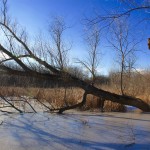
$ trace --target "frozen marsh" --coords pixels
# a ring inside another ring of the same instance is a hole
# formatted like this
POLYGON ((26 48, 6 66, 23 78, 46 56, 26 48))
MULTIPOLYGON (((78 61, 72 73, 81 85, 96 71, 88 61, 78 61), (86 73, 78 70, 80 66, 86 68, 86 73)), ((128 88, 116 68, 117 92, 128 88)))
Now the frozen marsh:
POLYGON ((23 115, 17 114, 0 113, 0 150, 71 150, 69 149, 76 150, 125 150, 123 149, 132 150, 150 150, 150 114, 136 113, 98 113, 69 111, 62 115, 53 114, 45 113, 40 113, 32 114, 34 113, 22 114, 23 115))

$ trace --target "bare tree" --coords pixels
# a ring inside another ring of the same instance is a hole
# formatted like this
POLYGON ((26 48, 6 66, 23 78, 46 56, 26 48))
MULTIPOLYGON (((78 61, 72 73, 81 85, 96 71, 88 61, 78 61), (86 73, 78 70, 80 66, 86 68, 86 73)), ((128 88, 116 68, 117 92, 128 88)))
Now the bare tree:
MULTIPOLYGON (((71 48, 71 46, 67 46, 67 45, 64 40, 64 34, 65 32, 68 28, 63 18, 57 16, 56 18, 55 16, 49 26, 49 31, 51 36, 53 47, 51 51, 50 50, 50 54, 52 58, 56 68, 58 68, 62 71, 65 70, 69 67, 68 63, 69 65, 69 59, 68 52, 71 48)), ((66 85, 67 83, 64 86, 65 89, 64 94, 64 99, 65 105, 68 105, 68 102, 66 100, 67 89, 66 85)), ((68 80, 66 76, 64 76, 64 81, 68 82, 68 80)))
POLYGON ((88 48, 87 53, 88 51, 88 56, 86 60, 83 60, 77 59, 77 63, 79 63, 86 69, 90 72, 92 81, 91 80, 91 85, 94 85, 95 83, 96 76, 97 72, 97 67, 99 66, 100 54, 99 46, 100 42, 100 32, 99 30, 95 25, 91 30, 87 31, 86 29, 86 33, 87 33, 85 38, 86 44, 88 48))
MULTIPOLYGON (((138 25, 144 22, 141 31, 144 32, 144 28, 145 26, 147 30, 149 29, 150 17, 150 1, 148 0, 137 1, 135 0, 132 1, 128 0, 120 0, 116 2, 121 4, 119 5, 118 10, 116 6, 113 10, 113 7, 110 12, 110 10, 105 10, 106 14, 102 15, 100 14, 96 14, 96 17, 95 17, 91 19, 85 19, 87 20, 87 24, 91 26, 96 25, 94 24, 99 24, 101 29, 107 29, 112 25, 115 23, 116 19, 121 19, 126 18, 131 19, 130 21, 134 19, 134 21, 132 21, 133 26, 135 26, 132 28, 138 27, 138 25), (133 15, 136 11, 138 16, 136 19, 133 15), (139 12, 141 13, 139 16, 138 13, 139 12), (141 15, 142 13, 144 15, 141 15)), ((140 27, 141 29, 141 26, 139 26, 140 27)))
MULTIPOLYGON (((102 15, 96 14, 96 17, 92 19, 88 19, 89 26, 90 25, 96 24, 100 23, 103 24, 104 22, 104 26, 102 27, 107 27, 111 25, 115 20, 116 19, 127 17, 133 16, 131 15, 133 14, 131 13, 140 11, 143 12, 145 14, 149 14, 150 10, 150 2, 149 0, 145 0, 139 1, 138 2, 135 0, 132 1, 128 0, 121 0, 117 2, 120 3, 120 6, 119 9, 117 9, 111 10, 111 12, 108 10, 106 15, 102 15), (120 9, 121 6, 122 9, 120 9)), ((141 15, 139 19, 139 22, 148 21, 150 21, 150 20, 149 16, 143 15, 143 16, 141 15)))
POLYGON ((132 69, 133 69, 135 62, 135 52, 137 51, 136 47, 139 42, 137 42, 134 40, 132 40, 132 38, 130 34, 129 27, 125 21, 116 20, 116 23, 113 27, 112 25, 112 29, 111 36, 112 36, 111 40, 108 40, 109 42, 116 52, 118 59, 117 61, 120 66, 120 86, 121 94, 124 95, 125 93, 125 85, 124 76, 127 72, 130 74, 132 69))
MULTIPOLYGON (((101 55, 99 47, 100 41, 100 31, 96 25, 92 27, 91 30, 87 31, 86 29, 86 33, 87 32, 85 40, 88 48, 88 56, 86 60, 81 60, 77 59, 78 64, 79 63, 89 71, 91 75, 91 85, 94 86, 96 82, 97 67, 99 66, 100 60, 100 53, 101 55)), ((101 97, 97 99, 97 103, 100 107, 101 108, 101 112, 103 112, 104 102, 106 100, 101 97)), ((91 99, 94 99, 94 95, 93 98, 91 99)))
MULTIPOLYGON (((18 26, 10 20, 6 10, 7 3, 3 3, 2 8, 2 12, 0 20, 0 32, 3 33, 4 38, 5 42, 1 41, 0 42, 0 52, 3 53, 9 57, 8 59, 5 59, 5 64, 4 62, 0 63, 0 67, 4 69, 9 73, 11 74, 15 74, 23 76, 32 76, 41 79, 45 79, 50 80, 48 79, 64 80, 64 76, 71 81, 75 83, 76 83, 76 85, 84 90, 84 93, 83 98, 81 102, 75 105, 67 106, 59 108, 54 109, 50 109, 52 112, 52 110, 56 110, 60 113, 61 113, 66 110, 75 108, 84 105, 86 101, 86 95, 91 94, 98 97, 109 100, 113 102, 117 102, 121 104, 129 105, 137 107, 143 110, 144 111, 150 111, 150 106, 145 102, 140 99, 139 99, 132 97, 123 95, 119 95, 105 91, 101 89, 99 89, 72 75, 63 69, 54 67, 53 65, 49 63, 51 61, 46 61, 41 57, 39 56, 35 50, 27 41, 27 35, 25 31, 26 30, 21 29, 19 30, 18 26), (42 65, 45 71, 44 72, 40 70, 34 69, 25 61, 24 60, 25 58, 29 58, 30 63, 36 62, 41 65, 42 65), (18 68, 11 68, 13 67, 7 65, 6 62, 10 63, 10 59, 11 60, 15 61, 13 62, 18 65, 18 68)), ((3 2, 7 2, 7 0, 3 0, 3 2)), ((21 112, 20 110, 17 111, 21 112)), ((11 104, 10 105, 13 107, 11 104)))
POLYGON ((53 47, 51 52, 51 56, 53 57, 56 67, 57 67, 61 70, 63 70, 68 67, 67 66, 69 61, 68 54, 69 49, 70 51, 71 46, 67 46, 67 45, 64 40, 64 34, 65 32, 68 28, 63 18, 59 17, 54 17, 52 21, 49 26, 49 30, 53 44, 53 47))

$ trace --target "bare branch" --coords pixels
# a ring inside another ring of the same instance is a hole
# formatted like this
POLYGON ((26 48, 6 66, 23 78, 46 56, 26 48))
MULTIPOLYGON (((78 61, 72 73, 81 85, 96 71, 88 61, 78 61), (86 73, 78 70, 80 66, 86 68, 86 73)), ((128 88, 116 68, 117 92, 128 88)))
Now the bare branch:
POLYGON ((0 95, 1 98, 6 102, 13 108, 19 112, 19 113, 23 113, 23 111, 19 109, 14 105, 10 102, 8 102, 10 101, 6 99, 8 98, 3 97, 5 96, 0 95))

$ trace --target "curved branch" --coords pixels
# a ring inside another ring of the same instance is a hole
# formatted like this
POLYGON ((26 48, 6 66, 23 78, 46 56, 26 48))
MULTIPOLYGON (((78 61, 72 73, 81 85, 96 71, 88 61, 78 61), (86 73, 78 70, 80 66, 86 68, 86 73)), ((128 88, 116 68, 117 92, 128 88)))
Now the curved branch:
POLYGON ((1 98, 6 102, 13 108, 19 112, 19 113, 23 113, 23 111, 19 109, 14 105, 5 98, 4 96, 0 95, 1 98))
MULTIPOLYGON (((12 58, 7 58, 9 59, 5 59, 1 61, 0 60, 0 64, 1 64, 8 61, 13 60, 15 59, 12 58)), ((16 58, 19 58, 17 59, 22 58, 30 57, 30 55, 19 55, 21 56, 16 56, 16 58)))
POLYGON ((16 63, 22 67, 25 71, 31 71, 25 64, 14 55, 6 49, 0 44, 0 50, 4 53, 6 54, 15 61, 16 61, 16 63))
POLYGON ((62 108, 60 108, 58 113, 60 114, 67 110, 73 109, 78 107, 82 107, 86 102, 87 92, 85 91, 84 95, 83 93, 83 98, 81 102, 77 104, 71 106, 67 106, 62 108))

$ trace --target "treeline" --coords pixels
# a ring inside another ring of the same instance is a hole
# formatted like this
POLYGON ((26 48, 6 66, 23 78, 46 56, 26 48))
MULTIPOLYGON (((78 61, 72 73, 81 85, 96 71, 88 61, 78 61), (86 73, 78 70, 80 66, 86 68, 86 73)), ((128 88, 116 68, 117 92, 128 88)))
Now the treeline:
MULTIPOLYGON (((0 71, 0 86, 7 86, 24 87, 34 87, 45 88, 49 88, 66 87, 76 87, 76 83, 71 81, 72 80, 67 79, 67 78, 63 80, 56 77, 52 75, 51 74, 51 78, 49 80, 45 79, 43 79, 36 77, 26 76, 14 75, 6 73, 7 72, 0 71)), ((110 80, 109 77, 101 75, 102 76, 97 76, 95 81, 97 85, 103 85, 110 84, 110 80)), ((86 77, 86 79, 83 75, 82 77, 86 82, 91 83, 91 80, 93 79, 86 77)), ((81 75, 80 76, 81 78, 81 75)))
MULTIPOLYGON (((66 77, 64 80, 60 79, 56 76, 56 77, 52 75, 50 79, 39 78, 28 76, 12 75, 2 71, 1 69, 0 74, 0 86, 6 86, 25 87, 29 87, 48 88, 67 87, 76 87, 76 83, 74 82, 73 82, 66 77)), ((149 98, 150 88, 150 71, 145 71, 143 72, 139 72, 125 73, 123 76, 123 89, 125 94, 133 96, 137 96, 141 95, 146 96, 147 94, 147 99, 149 98)), ((111 71, 108 76, 101 75, 97 75, 95 78, 95 86, 99 87, 105 90, 113 92, 120 94, 121 92, 120 88, 121 84, 120 72, 118 71, 111 71)), ((92 78, 85 76, 81 71, 75 74, 75 75, 81 78, 85 81, 89 83, 89 84, 92 83, 92 78)))

